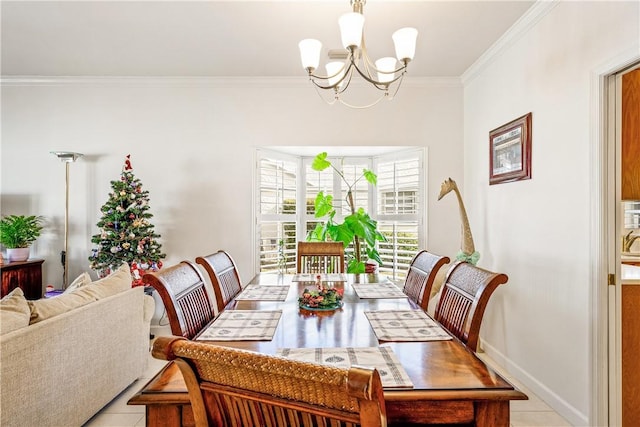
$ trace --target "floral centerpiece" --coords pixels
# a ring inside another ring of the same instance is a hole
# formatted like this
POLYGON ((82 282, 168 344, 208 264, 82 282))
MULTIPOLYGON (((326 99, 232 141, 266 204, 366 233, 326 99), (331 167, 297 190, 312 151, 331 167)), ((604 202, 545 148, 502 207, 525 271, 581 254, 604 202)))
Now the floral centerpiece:
POLYGON ((322 286, 319 274, 316 279, 316 289, 312 290, 305 288, 301 297, 298 298, 299 306, 304 309, 315 310, 334 310, 341 307, 344 290, 322 286))

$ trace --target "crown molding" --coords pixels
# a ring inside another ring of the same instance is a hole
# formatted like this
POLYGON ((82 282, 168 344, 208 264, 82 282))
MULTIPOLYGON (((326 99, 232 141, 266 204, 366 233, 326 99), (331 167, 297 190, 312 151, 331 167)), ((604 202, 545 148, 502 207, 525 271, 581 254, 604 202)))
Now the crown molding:
MULTIPOLYGON (((196 87, 235 88, 307 88, 311 85, 305 77, 216 77, 200 76, 190 77, 186 76, 170 77, 146 76, 118 76, 114 77, 106 76, 1 76, 0 81, 0 86, 5 87, 67 86, 75 87, 196 87)), ((460 77, 405 77, 402 87, 463 87, 460 77)), ((369 86, 363 81, 353 81, 352 86, 369 86)))
POLYGON ((501 54, 518 40, 532 28, 544 17, 559 4, 561 0, 537 0, 535 4, 530 8, 487 50, 462 74, 461 79, 462 84, 465 85, 469 83, 481 73, 495 58, 501 54))

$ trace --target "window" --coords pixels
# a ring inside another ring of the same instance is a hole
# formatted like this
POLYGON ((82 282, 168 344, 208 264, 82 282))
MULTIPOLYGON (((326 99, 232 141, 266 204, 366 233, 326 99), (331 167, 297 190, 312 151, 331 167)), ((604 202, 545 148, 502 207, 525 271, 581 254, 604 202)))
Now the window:
POLYGON ((419 239, 419 227, 417 222, 407 221, 379 221, 378 227, 382 234, 386 237, 387 241, 379 243, 379 251, 383 264, 380 268, 380 272, 399 280, 405 278, 408 269, 413 258, 420 248, 419 239))
MULTIPOLYGON (((305 240, 308 232, 314 228, 319 221, 314 216, 314 201, 320 191, 333 195, 339 221, 350 213, 346 200, 347 186, 332 167, 320 172, 311 169, 313 157, 291 156, 273 151, 259 150, 258 158, 257 189, 259 196, 256 223, 259 242, 256 258, 259 262, 259 271, 281 271, 291 273, 295 271, 296 241, 305 240)), ((356 208, 364 208, 378 223, 378 228, 388 241, 379 243, 378 249, 383 261, 380 271, 396 280, 403 280, 412 258, 426 241, 424 229, 424 190, 423 149, 414 149, 373 157, 330 157, 333 166, 340 167, 348 183, 354 183, 364 168, 374 171, 378 177, 378 186, 370 186, 364 178, 357 182, 353 192, 356 208)), ((364 153, 368 147, 362 147, 364 153)))
POLYGON ((277 271, 295 267, 295 262, 297 235, 297 175, 298 165, 296 161, 268 158, 263 157, 258 159, 259 169, 258 193, 257 226, 260 271, 277 271))
POLYGON ((379 243, 379 250, 383 264, 380 268, 381 272, 396 279, 404 279, 412 259, 421 246, 423 215, 421 206, 427 205, 421 201, 423 190, 423 172, 421 151, 412 151, 402 155, 382 157, 375 163, 378 176, 377 194, 378 198, 377 212, 378 228, 388 241, 379 243))

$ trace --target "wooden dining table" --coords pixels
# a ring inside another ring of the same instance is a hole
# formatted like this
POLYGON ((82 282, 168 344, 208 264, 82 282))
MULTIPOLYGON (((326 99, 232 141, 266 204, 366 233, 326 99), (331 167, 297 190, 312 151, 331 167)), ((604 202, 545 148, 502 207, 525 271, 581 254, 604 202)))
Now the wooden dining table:
MULTIPOLYGON (((245 349, 273 355, 280 349, 389 346, 413 383, 411 388, 385 389, 384 394, 389 424, 401 426, 413 423, 426 424, 447 424, 464 423, 481 427, 509 427, 510 400, 524 400, 528 397, 479 359, 476 354, 455 338, 448 340, 409 342, 378 341, 364 311, 420 309, 417 305, 406 298, 360 298, 353 288, 352 283, 377 283, 383 281, 384 277, 370 274, 346 275, 346 281, 331 282, 331 286, 344 290, 343 307, 334 311, 310 311, 299 308, 298 298, 306 288, 314 289, 314 282, 293 281, 295 275, 262 273, 255 276, 249 284, 268 285, 285 285, 290 288, 284 301, 262 301, 232 300, 224 310, 281 310, 282 314, 272 339, 267 341, 206 341, 217 345, 245 349)), ((146 405, 146 426, 186 426, 194 425, 187 390, 178 367, 171 361, 136 394, 127 403, 131 405, 146 405)))

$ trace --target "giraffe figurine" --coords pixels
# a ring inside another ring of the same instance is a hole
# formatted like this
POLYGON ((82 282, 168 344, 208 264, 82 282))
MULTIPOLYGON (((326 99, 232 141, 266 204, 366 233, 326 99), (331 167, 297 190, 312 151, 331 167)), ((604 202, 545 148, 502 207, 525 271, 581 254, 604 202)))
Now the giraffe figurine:
POLYGON ((463 201, 455 181, 449 178, 441 184, 441 188, 438 200, 442 199, 447 194, 452 191, 455 192, 458 202, 461 221, 461 228, 462 232, 461 241, 461 249, 457 254, 456 259, 476 265, 479 259, 480 255, 475 249, 472 235, 463 201))

